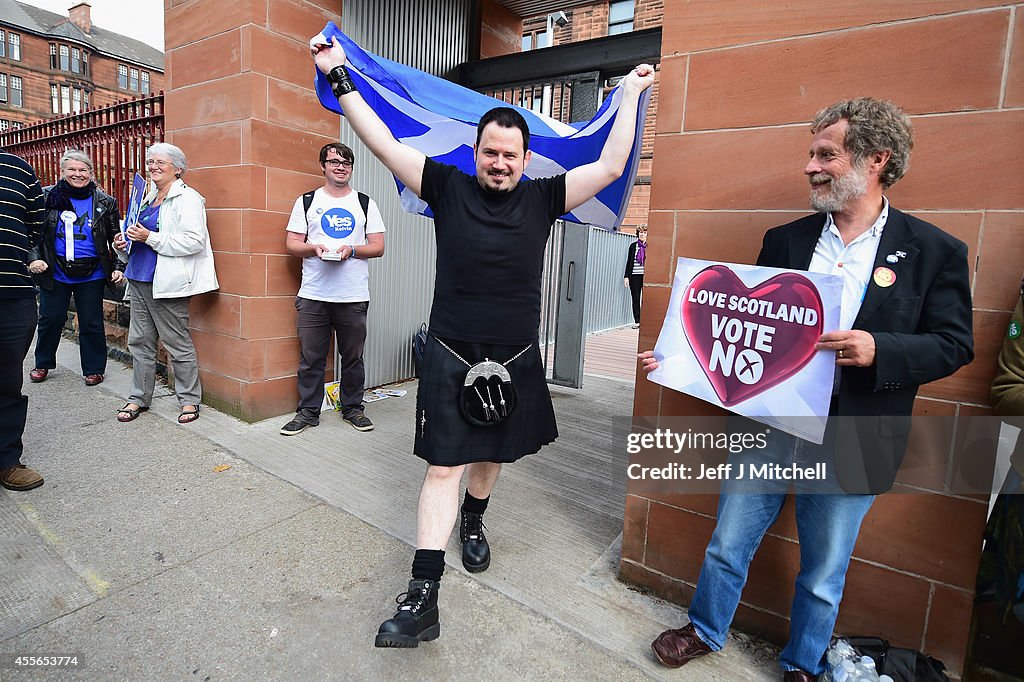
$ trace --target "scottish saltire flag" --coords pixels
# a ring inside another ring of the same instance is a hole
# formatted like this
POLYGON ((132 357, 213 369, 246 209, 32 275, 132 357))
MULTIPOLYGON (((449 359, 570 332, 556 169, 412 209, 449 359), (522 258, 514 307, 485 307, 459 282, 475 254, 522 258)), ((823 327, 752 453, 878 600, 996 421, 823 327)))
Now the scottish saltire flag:
POLYGON ((127 227, 131 226, 137 223, 142 201, 146 193, 147 184, 143 176, 136 172, 134 176, 132 187, 130 191, 128 204, 124 220, 121 225, 121 230, 126 242, 125 252, 130 253, 132 241, 127 238, 126 231, 127 227))
MULTIPOLYGON (((336 37, 345 50, 349 72, 365 100, 384 122, 396 139, 415 148, 438 161, 456 166, 469 175, 476 174, 473 153, 477 125, 483 114, 494 107, 510 105, 437 77, 364 51, 331 22, 315 41, 330 44, 330 37, 336 37)), ((606 99, 591 122, 568 125, 521 107, 515 107, 526 119, 531 133, 530 146, 532 157, 523 177, 532 178, 553 176, 598 159, 611 128, 622 96, 618 86, 606 99)), ((650 95, 649 87, 643 94, 638 107, 634 145, 622 176, 592 199, 562 217, 567 220, 613 230, 622 223, 631 194, 639 161, 643 127, 650 95)), ((345 115, 324 76, 316 67, 316 91, 321 105, 338 114, 345 115)), ((429 206, 396 180, 403 207, 410 212, 431 217, 429 206)))

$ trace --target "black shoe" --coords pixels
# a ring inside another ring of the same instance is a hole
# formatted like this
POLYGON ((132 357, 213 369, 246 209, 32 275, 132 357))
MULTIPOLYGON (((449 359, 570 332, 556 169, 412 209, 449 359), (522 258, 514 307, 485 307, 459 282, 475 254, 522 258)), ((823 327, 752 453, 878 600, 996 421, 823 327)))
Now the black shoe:
POLYGON ((465 569, 472 573, 482 572, 488 568, 490 563, 490 548, 484 533, 484 525, 482 521, 482 514, 460 511, 460 540, 462 544, 462 561, 465 569))
POLYGON ((279 433, 282 435, 289 436, 298 435, 307 428, 315 427, 317 425, 303 422, 296 418, 290 421, 280 429, 279 433))
POLYGON ((357 431, 371 431, 374 427, 372 422, 367 418, 363 412, 356 412, 348 416, 344 417, 344 421, 349 422, 357 431))
POLYGON ((400 605, 393 618, 382 623, 375 640, 375 647, 417 648, 420 641, 432 641, 439 637, 440 631, 437 602, 439 585, 436 581, 426 580, 410 580, 407 592, 400 594, 396 600, 400 605))

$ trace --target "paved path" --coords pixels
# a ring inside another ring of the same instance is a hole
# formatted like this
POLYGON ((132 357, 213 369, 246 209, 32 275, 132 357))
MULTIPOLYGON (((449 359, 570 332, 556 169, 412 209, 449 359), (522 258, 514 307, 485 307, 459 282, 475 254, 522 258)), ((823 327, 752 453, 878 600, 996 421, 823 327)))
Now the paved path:
POLYGON ((662 628, 686 622, 680 609, 632 591, 615 579, 624 492, 624 453, 615 445, 614 432, 627 428, 632 387, 628 381, 587 377, 584 391, 552 388, 561 434, 556 444, 504 471, 486 518, 495 558, 489 571, 471 577, 462 570, 456 541, 449 546, 449 566, 441 589, 442 638, 413 651, 377 650, 371 644, 378 623, 393 613, 392 597, 404 588, 411 556, 416 496, 424 467, 410 452, 415 383, 407 384, 408 396, 373 403, 367 411, 378 428, 359 434, 330 413, 319 427, 288 439, 276 433, 287 417, 249 425, 207 408, 194 425, 176 425, 177 404, 166 390, 137 421, 122 425, 113 418, 130 383, 130 372, 111 363, 105 384, 87 389, 76 371, 77 347, 64 341, 59 354, 60 366, 44 384, 26 386, 31 401, 26 462, 44 472, 47 485, 27 493, 0 492, 0 520, 5 530, 0 549, 0 653, 79 653, 86 664, 71 676, 80 679, 402 679, 777 680, 771 651, 740 639, 724 653, 673 672, 659 667, 649 653, 649 642, 662 628))

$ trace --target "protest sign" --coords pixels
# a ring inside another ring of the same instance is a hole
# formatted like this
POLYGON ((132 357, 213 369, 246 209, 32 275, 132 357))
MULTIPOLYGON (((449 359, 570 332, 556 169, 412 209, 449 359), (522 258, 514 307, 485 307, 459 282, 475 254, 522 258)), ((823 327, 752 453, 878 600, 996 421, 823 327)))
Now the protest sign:
POLYGON ((798 271, 679 258, 668 311, 654 353, 661 366, 649 375, 650 380, 820 444, 823 437, 835 374, 835 352, 816 351, 814 347, 822 333, 838 329, 843 281, 837 276, 798 271))

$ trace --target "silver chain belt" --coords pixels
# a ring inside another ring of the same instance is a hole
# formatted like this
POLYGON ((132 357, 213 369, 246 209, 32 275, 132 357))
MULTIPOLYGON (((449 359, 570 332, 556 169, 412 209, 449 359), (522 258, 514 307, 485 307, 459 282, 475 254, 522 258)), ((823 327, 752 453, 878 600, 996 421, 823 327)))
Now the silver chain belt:
MULTIPOLYGON (((433 338, 438 341, 439 344, 470 369, 473 366, 438 337, 434 336, 433 338)), ((530 349, 534 345, 531 343, 505 362, 501 363, 503 366, 507 366, 530 349)))

